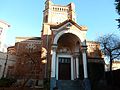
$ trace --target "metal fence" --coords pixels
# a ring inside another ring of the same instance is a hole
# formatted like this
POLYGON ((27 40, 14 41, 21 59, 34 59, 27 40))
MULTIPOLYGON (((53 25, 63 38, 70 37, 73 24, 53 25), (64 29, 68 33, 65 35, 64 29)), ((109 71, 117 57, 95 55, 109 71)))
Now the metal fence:
POLYGON ((0 87, 0 90, 45 90, 41 88, 34 88, 22 87, 0 87))

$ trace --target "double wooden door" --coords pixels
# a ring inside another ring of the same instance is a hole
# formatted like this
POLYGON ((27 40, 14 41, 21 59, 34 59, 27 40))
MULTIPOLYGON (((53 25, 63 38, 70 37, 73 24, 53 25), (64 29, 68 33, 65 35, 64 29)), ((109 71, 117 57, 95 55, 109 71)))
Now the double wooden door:
POLYGON ((71 80, 71 58, 67 57, 60 57, 58 58, 59 64, 58 77, 59 80, 71 80))

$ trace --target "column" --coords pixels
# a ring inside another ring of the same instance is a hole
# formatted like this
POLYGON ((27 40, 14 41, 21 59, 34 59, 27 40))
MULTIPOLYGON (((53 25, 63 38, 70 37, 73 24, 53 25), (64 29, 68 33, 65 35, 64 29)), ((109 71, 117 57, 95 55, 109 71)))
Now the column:
POLYGON ((79 59, 77 55, 76 60, 76 77, 79 78, 79 59))
POLYGON ((73 60, 74 64, 73 62, 74 70, 74 79, 77 79, 76 67, 76 59, 77 58, 73 57, 73 60))
POLYGON ((87 50, 87 46, 82 46, 82 50, 83 62, 84 75, 84 78, 88 78, 87 65, 87 56, 86 52, 87 50))
POLYGON ((82 47, 81 45, 82 49, 81 47, 82 50, 83 62, 84 76, 84 80, 83 81, 85 90, 91 90, 90 82, 88 78, 88 74, 87 65, 87 49, 86 40, 82 42, 82 47))
POLYGON ((71 61, 71 80, 74 80, 74 60, 72 56, 71 61))
POLYGON ((52 48, 52 54, 51 67, 51 79, 50 86, 51 86, 50 90, 53 90, 54 87, 56 87, 56 74, 55 76, 56 72, 56 53, 57 45, 53 45, 52 48))
POLYGON ((52 46, 52 54, 51 67, 51 77, 55 77, 55 73, 56 69, 55 70, 56 66, 55 68, 56 62, 56 53, 57 45, 53 45, 55 46, 52 46))

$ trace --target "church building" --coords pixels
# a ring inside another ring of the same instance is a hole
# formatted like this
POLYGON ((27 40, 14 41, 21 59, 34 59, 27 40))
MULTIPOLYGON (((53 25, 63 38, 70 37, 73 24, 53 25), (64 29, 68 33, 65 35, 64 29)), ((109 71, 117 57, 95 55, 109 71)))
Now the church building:
MULTIPOLYGON (((50 90, 55 90, 56 86, 59 90, 83 90, 81 84, 82 86, 82 80, 86 80, 90 77, 89 76, 88 70, 89 68, 87 64, 91 62, 94 63, 100 63, 104 64, 103 55, 100 49, 100 44, 97 42, 91 41, 87 41, 86 39, 87 27, 85 26, 78 25, 77 21, 75 20, 77 19, 76 15, 74 2, 67 5, 57 5, 52 2, 52 0, 46 0, 45 3, 45 7, 43 13, 43 21, 41 34, 41 38, 33 38, 35 37, 30 38, 20 37, 16 39, 19 41, 15 46, 15 52, 18 59, 15 61, 19 63, 17 64, 16 62, 16 66, 21 63, 19 61, 23 62, 22 60, 26 61, 30 59, 32 61, 36 59, 35 65, 40 59, 40 65, 36 65, 41 66, 40 69, 40 73, 36 74, 39 80, 40 81, 44 81, 44 79, 49 79, 50 81, 50 90), (24 57, 24 53, 30 54, 29 55, 29 57, 25 58, 24 57), (36 57, 35 53, 36 51, 37 52, 38 52, 36 57), (35 52, 29 53, 31 50, 35 52)), ((32 79, 37 79, 36 77, 32 79)), ((38 69, 37 72, 39 71, 38 69)))
MULTIPOLYGON (((46 0, 45 4, 45 8, 43 12, 43 23, 41 35, 42 49, 43 47, 46 52, 46 59, 47 63, 46 68, 46 77, 50 76, 50 89, 53 90, 54 87, 58 87, 60 90, 64 90, 65 89, 60 89, 59 86, 61 86, 63 82, 61 81, 67 81, 68 84, 70 81, 74 81, 73 82, 81 77, 79 71, 80 73, 80 68, 79 66, 81 62, 83 65, 84 79, 88 79, 87 61, 88 62, 103 62, 102 54, 100 50, 99 49, 100 46, 99 43, 90 41, 89 42, 87 41, 86 40, 87 27, 85 26, 78 25, 76 21, 77 18, 76 17, 75 7, 74 3, 71 3, 65 6, 61 5, 56 5, 51 1, 53 0, 46 0), (88 47, 88 52, 87 50, 88 47)), ((78 90, 74 88, 73 90, 78 90)))
POLYGON ((10 26, 8 23, 2 20, 0 20, 0 52, 6 52, 5 48, 4 44, 5 46, 5 41, 6 31, 10 26))

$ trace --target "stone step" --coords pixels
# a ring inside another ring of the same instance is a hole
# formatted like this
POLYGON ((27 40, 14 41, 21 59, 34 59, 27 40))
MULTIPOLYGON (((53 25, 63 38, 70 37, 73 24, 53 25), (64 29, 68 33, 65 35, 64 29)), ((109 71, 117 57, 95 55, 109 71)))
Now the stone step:
POLYGON ((82 81, 78 80, 58 80, 57 82, 57 86, 59 90, 83 90, 82 81))

